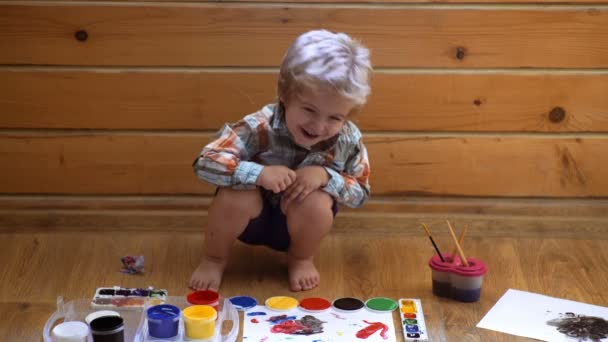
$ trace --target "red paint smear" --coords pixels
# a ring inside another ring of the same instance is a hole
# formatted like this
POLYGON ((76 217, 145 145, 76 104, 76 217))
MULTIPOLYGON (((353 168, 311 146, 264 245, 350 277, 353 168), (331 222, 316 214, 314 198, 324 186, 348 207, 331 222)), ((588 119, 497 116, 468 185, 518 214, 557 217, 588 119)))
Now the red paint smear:
POLYGON ((337 319, 346 320, 346 318, 342 317, 337 314, 332 312, 331 314, 337 318, 337 319))
POLYGON ((304 299, 300 302, 300 306, 305 310, 318 311, 324 310, 330 308, 331 304, 330 302, 322 298, 316 298, 312 297, 314 298, 308 298, 304 299))
POLYGON ((256 323, 256 324, 260 322, 255 318, 254 318, 252 319, 251 320, 252 323, 256 323))
POLYGON ((388 339, 388 335, 387 337, 386 333, 388 330, 388 326, 383 323, 379 322, 369 322, 365 320, 364 321, 365 323, 370 324, 369 326, 360 330, 356 333, 356 336, 361 339, 366 339, 377 331, 381 329, 382 330, 380 334, 384 340, 388 339))
POLYGON ((276 325, 275 325, 271 328, 271 332, 276 333, 294 334, 296 332, 306 328, 305 326, 300 324, 293 320, 288 320, 276 325))

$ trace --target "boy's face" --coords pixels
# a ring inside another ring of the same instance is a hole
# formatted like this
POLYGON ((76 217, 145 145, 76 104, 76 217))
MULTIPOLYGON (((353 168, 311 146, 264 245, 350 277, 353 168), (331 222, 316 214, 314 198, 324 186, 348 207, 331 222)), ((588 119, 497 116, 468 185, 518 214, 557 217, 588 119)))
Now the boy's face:
POLYGON ((287 127, 296 143, 303 146, 309 147, 328 139, 338 134, 346 121, 349 114, 354 108, 352 101, 329 92, 306 90, 300 94, 292 97, 289 101, 284 101, 285 107, 285 115, 287 127))

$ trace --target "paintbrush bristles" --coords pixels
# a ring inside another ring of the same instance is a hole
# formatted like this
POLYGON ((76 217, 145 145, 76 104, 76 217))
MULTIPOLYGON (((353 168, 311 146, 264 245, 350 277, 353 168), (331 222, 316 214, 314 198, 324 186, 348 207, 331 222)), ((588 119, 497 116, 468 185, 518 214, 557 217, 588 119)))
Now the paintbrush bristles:
POLYGON ((438 247, 432 237, 429 230, 423 222, 422 225, 426 232, 428 237, 430 240, 437 253, 439 257, 442 262, 445 262, 445 260, 439 250, 438 247))
POLYGON ((463 264, 466 266, 469 266, 468 262, 460 245, 457 238, 449 221, 450 220, 446 220, 450 232, 452 236, 461 259, 463 264))

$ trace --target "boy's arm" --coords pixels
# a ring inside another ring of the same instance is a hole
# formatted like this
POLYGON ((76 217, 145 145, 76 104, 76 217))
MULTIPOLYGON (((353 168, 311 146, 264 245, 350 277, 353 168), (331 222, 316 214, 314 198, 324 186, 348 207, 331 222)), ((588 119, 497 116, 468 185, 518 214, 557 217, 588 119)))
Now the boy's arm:
POLYGON ((255 155, 258 149, 258 141, 257 132, 253 131, 249 124, 246 121, 242 120, 232 125, 225 125, 223 129, 219 132, 219 137, 204 147, 201 153, 195 160, 193 164, 194 171, 200 179, 204 180, 219 186, 230 186, 247 185, 254 187, 257 179, 263 167, 259 164, 254 162, 248 161, 251 156, 255 155))
POLYGON ((369 180, 370 168, 367 152, 365 146, 360 139, 358 145, 355 149, 355 152, 348 158, 343 172, 339 172, 329 167, 325 167, 330 177, 329 182, 321 189, 334 197, 340 203, 352 208, 360 207, 368 199, 370 192, 369 180))

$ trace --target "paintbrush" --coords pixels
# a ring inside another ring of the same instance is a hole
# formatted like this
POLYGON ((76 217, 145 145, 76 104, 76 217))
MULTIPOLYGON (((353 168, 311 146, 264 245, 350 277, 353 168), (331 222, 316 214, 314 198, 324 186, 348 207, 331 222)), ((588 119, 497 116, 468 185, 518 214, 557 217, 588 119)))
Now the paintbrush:
MULTIPOLYGON (((461 247, 462 249, 463 247, 464 237, 467 231, 468 227, 468 225, 465 225, 459 236, 458 240, 461 247)), ((455 256, 457 252, 457 248, 455 246, 451 255, 454 261, 455 261, 454 255, 455 256)))
POLYGON ((446 220, 447 223, 451 234, 455 243, 456 247, 462 261, 465 266, 469 266, 468 262, 461 247, 449 221, 450 220, 446 220))
POLYGON ((425 231, 436 251, 442 262, 446 262, 445 261, 436 244, 432 237, 430 232, 429 230, 423 222, 422 225, 425 231))

